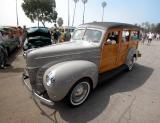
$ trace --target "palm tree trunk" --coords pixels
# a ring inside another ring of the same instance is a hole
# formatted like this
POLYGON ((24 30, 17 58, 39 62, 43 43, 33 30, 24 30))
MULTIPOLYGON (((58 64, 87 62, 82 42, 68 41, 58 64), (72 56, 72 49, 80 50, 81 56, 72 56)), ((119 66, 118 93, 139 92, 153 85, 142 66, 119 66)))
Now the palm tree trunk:
POLYGON ((76 2, 75 4, 73 17, 72 26, 73 28, 74 22, 75 15, 76 7, 76 2))
POLYGON ((69 4, 69 0, 68 1, 68 27, 70 24, 70 15, 69 6, 70 8, 69 4))
POLYGON ((82 24, 84 24, 84 19, 85 9, 85 5, 84 3, 84 8, 83 15, 83 19, 82 24))
POLYGON ((39 16, 38 18, 38 29, 39 27, 39 16))
POLYGON ((17 24, 17 28, 19 25, 18 15, 17 4, 17 0, 16 1, 16 14, 17 24))
POLYGON ((102 15, 102 21, 103 23, 104 13, 104 8, 103 6, 102 15))

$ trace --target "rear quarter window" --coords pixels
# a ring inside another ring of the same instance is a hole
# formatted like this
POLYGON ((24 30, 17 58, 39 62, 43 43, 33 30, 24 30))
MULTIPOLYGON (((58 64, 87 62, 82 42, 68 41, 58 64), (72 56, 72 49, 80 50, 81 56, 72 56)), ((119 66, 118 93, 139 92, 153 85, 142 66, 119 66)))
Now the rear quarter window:
POLYGON ((138 31, 131 31, 131 39, 132 41, 136 41, 140 39, 140 36, 138 31))
POLYGON ((123 30, 122 33, 122 42, 129 42, 130 31, 128 30, 123 30))

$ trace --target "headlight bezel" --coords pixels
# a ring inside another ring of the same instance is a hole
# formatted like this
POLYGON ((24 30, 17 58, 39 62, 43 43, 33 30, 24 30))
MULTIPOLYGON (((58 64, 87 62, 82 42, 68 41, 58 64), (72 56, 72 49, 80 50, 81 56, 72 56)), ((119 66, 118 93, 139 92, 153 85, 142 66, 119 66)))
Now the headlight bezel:
POLYGON ((51 71, 46 75, 45 79, 46 77, 46 84, 49 88, 50 87, 55 83, 55 71, 51 71))

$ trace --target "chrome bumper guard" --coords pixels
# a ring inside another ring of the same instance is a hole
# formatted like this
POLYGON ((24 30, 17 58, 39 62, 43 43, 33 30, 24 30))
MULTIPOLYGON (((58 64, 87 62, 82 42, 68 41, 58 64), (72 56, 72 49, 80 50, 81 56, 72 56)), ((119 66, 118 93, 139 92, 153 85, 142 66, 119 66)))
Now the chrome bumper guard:
POLYGON ((34 91, 31 86, 29 81, 29 77, 25 74, 27 73, 25 71, 22 75, 22 79, 23 83, 31 93, 32 93, 33 97, 37 98, 39 101, 47 105, 52 106, 54 105, 54 102, 45 98, 44 97, 39 95, 35 92, 34 91), (28 81, 27 82, 27 80, 28 80, 28 81))
POLYGON ((23 51, 23 56, 25 60, 26 58, 26 51, 23 51))
POLYGON ((138 57, 142 57, 142 55, 139 51, 138 53, 138 57))

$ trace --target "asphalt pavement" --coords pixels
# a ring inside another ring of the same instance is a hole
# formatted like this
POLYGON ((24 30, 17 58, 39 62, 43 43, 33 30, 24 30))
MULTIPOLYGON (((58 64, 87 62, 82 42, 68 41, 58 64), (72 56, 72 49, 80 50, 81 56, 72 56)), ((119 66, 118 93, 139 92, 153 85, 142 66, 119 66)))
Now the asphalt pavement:
POLYGON ((62 103, 57 103, 53 106, 49 107, 32 98, 32 97, 21 81, 21 77, 25 64, 22 54, 21 50, 15 51, 11 56, 9 60, 11 66, 3 70, 0 70, 0 123, 159 123, 160 121, 160 41, 153 41, 151 45, 139 45, 139 49, 142 54, 142 57, 138 59, 133 71, 129 72, 123 72, 112 79, 107 81, 103 85, 99 85, 90 96, 88 100, 81 106, 77 108, 71 108, 67 106, 62 103))

